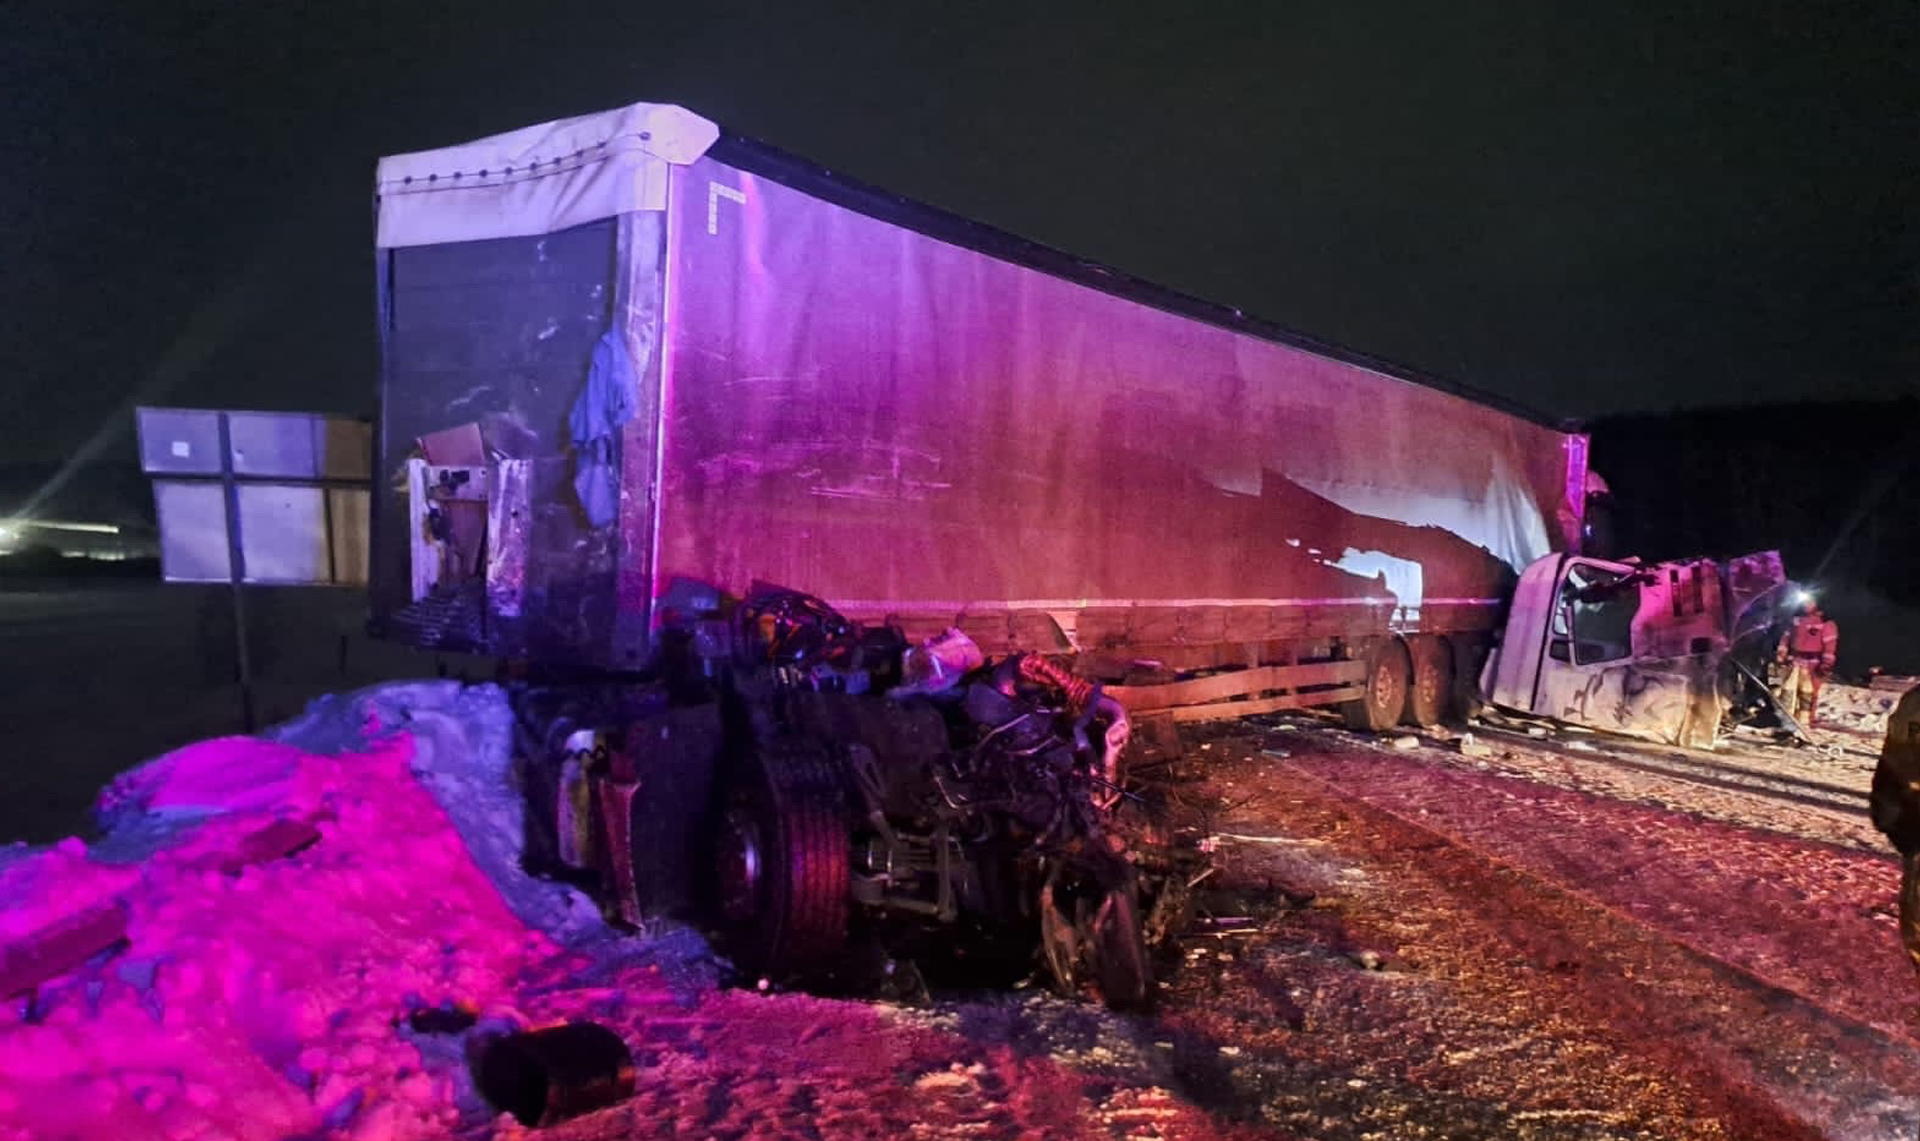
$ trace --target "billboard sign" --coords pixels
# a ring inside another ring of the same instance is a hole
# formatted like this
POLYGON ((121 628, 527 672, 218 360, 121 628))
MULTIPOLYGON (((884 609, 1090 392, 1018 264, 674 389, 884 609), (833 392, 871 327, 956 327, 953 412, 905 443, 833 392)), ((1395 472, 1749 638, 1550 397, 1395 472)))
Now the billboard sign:
POLYGON ((160 530, 162 577, 169 582, 364 586, 368 579, 372 425, 364 420, 317 414, 150 408, 136 410, 142 469, 152 478, 160 530))

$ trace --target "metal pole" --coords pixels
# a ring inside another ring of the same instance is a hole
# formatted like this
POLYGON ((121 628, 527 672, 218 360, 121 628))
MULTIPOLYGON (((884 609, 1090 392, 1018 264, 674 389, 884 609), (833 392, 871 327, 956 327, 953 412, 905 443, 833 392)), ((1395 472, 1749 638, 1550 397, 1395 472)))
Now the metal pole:
POLYGON ((218 430, 229 559, 229 577, 234 623, 237 666, 244 732, 255 732, 256 724, 243 592, 245 569, 237 484, 233 467, 229 415, 222 411, 218 416, 218 430))

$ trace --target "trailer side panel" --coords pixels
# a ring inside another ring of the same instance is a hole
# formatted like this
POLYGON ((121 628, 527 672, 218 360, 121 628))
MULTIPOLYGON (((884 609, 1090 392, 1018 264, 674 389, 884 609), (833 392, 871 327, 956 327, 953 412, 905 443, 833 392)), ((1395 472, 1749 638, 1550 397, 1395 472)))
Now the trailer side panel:
POLYGON ((956 614, 1047 615, 1083 641, 1153 644, 1149 624, 1174 644, 1380 631, 1390 610, 1406 629, 1487 629, 1519 566, 1568 543, 1570 467, 1583 460, 1582 440, 1430 388, 1158 309, 934 239, 708 158, 675 170, 669 229, 669 338, 663 411, 657 592, 678 576, 738 588, 757 578, 805 588, 852 612, 952 620, 956 614))

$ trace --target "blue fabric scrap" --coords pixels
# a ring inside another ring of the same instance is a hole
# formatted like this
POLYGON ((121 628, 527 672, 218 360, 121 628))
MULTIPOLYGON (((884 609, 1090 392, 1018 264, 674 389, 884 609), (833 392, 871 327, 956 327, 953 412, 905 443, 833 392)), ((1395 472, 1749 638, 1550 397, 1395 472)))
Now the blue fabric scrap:
POLYGON ((574 488, 590 525, 596 529, 610 525, 617 515, 618 485, 614 449, 619 430, 634 415, 634 396, 638 386, 637 373, 619 328, 605 332, 594 348, 586 382, 569 415, 569 429, 576 450, 574 488))

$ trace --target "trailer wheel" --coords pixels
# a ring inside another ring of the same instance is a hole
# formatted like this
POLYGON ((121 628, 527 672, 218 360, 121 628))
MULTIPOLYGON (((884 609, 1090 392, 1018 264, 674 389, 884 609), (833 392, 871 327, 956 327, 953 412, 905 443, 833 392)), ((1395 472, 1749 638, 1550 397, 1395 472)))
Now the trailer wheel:
POLYGON ((743 970, 780 977, 808 974, 829 965, 843 950, 847 937, 851 891, 850 836, 845 807, 845 789, 840 766, 819 747, 789 740, 770 742, 734 763, 715 839, 714 862, 720 927, 726 949, 743 970))
POLYGON ((1422 634, 1409 640, 1408 648, 1411 665, 1410 682, 1404 718, 1408 724, 1430 727, 1443 723, 1453 715, 1455 704, 1455 672, 1451 647, 1443 637, 1422 634))
POLYGON ((1384 732, 1393 728, 1399 721, 1405 708, 1411 667, 1406 646, 1400 639, 1389 637, 1373 641, 1365 656, 1364 694, 1360 699, 1341 704, 1340 709, 1349 727, 1358 731, 1384 732))

